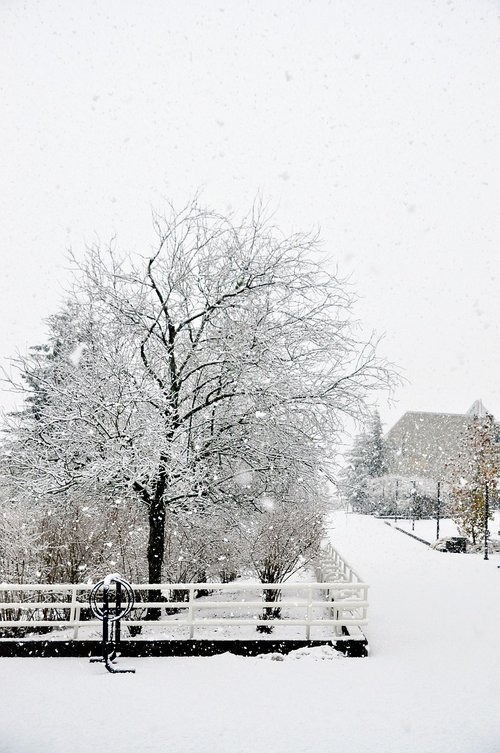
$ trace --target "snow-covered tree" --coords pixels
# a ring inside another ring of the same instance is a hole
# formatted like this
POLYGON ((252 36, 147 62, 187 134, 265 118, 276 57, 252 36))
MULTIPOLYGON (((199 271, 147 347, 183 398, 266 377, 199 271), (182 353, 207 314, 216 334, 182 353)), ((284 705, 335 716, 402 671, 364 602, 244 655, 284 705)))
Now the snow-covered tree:
POLYGON ((386 470, 386 466, 382 425, 378 411, 374 411, 367 422, 365 460, 369 476, 373 478, 383 476, 386 470))
POLYGON ((377 507, 378 490, 379 484, 375 486, 377 491, 374 493, 374 481, 384 475, 386 470, 383 441, 382 426, 379 414, 376 410, 370 417, 363 432, 355 436, 353 446, 346 456, 346 466, 342 473, 339 486, 342 494, 355 512, 369 513, 374 512, 377 507))
POLYGON ((92 248, 75 269, 74 288, 69 302, 51 321, 48 348, 16 359, 21 381, 16 385, 27 400, 26 408, 10 418, 8 454, 4 456, 5 471, 18 496, 65 501, 71 498, 130 499, 132 494, 144 505, 148 529, 148 578, 151 583, 161 582, 167 514, 253 504, 255 490, 265 490, 281 474, 304 479, 315 478, 319 466, 328 474, 336 439, 346 416, 360 418, 367 392, 388 384, 392 373, 376 356, 374 342, 358 343, 353 333, 350 298, 345 286, 321 265, 315 238, 299 233, 286 238, 254 211, 238 224, 194 204, 155 220, 156 248, 149 255, 121 258, 114 249, 92 248), (252 478, 247 489, 238 482, 245 474, 252 478))
POLYGON ((449 466, 449 481, 451 489, 451 514, 462 532, 475 544, 480 533, 484 531, 485 521, 486 492, 488 488, 490 511, 498 502, 497 482, 500 470, 500 446, 498 440, 498 429, 491 414, 483 416, 473 416, 463 433, 460 452, 457 457, 449 466))

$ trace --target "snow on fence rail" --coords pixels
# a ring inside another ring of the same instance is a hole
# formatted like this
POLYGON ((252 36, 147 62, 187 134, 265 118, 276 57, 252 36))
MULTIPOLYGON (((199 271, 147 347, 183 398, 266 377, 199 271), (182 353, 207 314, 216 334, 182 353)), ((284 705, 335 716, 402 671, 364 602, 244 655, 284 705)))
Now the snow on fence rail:
POLYGON ((335 605, 331 609, 332 616, 337 619, 342 612, 337 612, 339 601, 341 605, 354 594, 364 606, 355 614, 360 614, 361 619, 357 624, 349 625, 340 628, 340 632, 349 636, 349 640, 365 640, 363 629, 367 622, 368 592, 368 584, 364 583, 357 573, 335 549, 329 541, 323 546, 315 567, 316 579, 326 587, 325 597, 335 605), (329 588, 332 582, 337 584, 334 588, 329 588))
MULTIPOLYGON (((320 583, 326 580, 334 580, 347 581, 353 583, 361 583, 361 579, 355 571, 337 551, 330 543, 326 543, 322 548, 315 570, 316 577, 320 583)), ((369 586, 365 585, 366 593, 369 586)))
MULTIPOLYGON (((256 628, 269 633, 270 629, 292 630, 292 635, 283 633, 274 637, 285 637, 327 640, 336 639, 365 640, 362 629, 367 623, 367 587, 338 553, 329 544, 322 553, 316 569, 317 583, 290 582, 277 584, 236 581, 228 583, 186 583, 132 584, 137 601, 131 616, 122 622, 129 630, 129 636, 122 632, 123 640, 136 636, 147 627, 147 635, 140 637, 151 641, 155 634, 162 639, 176 637, 189 638, 222 638, 228 636, 247 639, 254 637, 256 628), (159 609, 160 619, 154 621, 146 619, 150 608, 159 609), (251 628, 241 634, 237 629, 251 628)), ((51 633, 43 637, 52 640, 84 639, 89 637, 89 628, 101 630, 101 623, 90 615, 88 598, 93 584, 4 584, 0 585, 0 642, 38 633, 51 633)))

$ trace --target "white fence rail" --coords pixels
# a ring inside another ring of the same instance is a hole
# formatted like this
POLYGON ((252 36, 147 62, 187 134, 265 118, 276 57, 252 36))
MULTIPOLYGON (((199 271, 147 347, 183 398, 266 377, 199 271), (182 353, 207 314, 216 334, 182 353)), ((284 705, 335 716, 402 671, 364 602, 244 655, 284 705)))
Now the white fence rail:
POLYGON ((319 582, 323 582, 326 580, 332 580, 353 583, 361 583, 361 579, 355 571, 337 551, 330 542, 323 547, 315 569, 316 576, 319 582))
MULTIPOLYGON (((331 546, 324 550, 316 571, 319 583, 290 582, 277 584, 264 584, 252 582, 132 584, 137 600, 133 612, 122 624, 131 628, 130 634, 147 627, 145 639, 176 637, 193 639, 203 637, 255 638, 256 627, 266 632, 272 627, 274 638, 289 637, 291 629, 293 638, 336 640, 348 634, 349 639, 365 639, 362 630, 367 623, 367 587, 331 546), (159 609, 161 619, 153 621, 146 619, 149 608, 159 609), (288 634, 278 635, 281 630, 289 630, 288 634), (237 629, 251 628, 245 632, 237 629)), ((88 599, 92 584, 0 584, 0 640, 4 641, 19 637, 20 631, 29 636, 52 628, 45 638, 62 640, 88 638, 102 625, 90 613, 88 599)), ((129 637, 123 629, 122 636, 125 640, 129 637)))
MULTIPOLYGON (((360 622, 345 626, 349 634, 349 639, 365 639, 363 629, 367 623, 368 593, 368 584, 364 583, 356 572, 337 551, 330 543, 326 543, 322 549, 315 568, 316 579, 326 587, 325 598, 332 602, 331 613, 335 619, 342 619, 341 615, 346 613, 342 611, 342 605, 354 596, 364 606, 352 613, 361 618, 360 622), (333 581, 337 585, 333 588, 329 587, 333 581)), ((340 633, 345 632, 341 625, 340 633)))

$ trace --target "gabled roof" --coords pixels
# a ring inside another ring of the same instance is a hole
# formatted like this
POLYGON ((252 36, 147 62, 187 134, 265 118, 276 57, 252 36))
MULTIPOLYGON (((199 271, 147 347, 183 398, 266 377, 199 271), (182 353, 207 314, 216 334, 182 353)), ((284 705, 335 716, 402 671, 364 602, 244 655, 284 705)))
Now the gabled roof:
POLYGON ((467 411, 466 415, 468 416, 484 418, 489 412, 485 407, 481 399, 477 399, 472 405, 471 408, 467 411))

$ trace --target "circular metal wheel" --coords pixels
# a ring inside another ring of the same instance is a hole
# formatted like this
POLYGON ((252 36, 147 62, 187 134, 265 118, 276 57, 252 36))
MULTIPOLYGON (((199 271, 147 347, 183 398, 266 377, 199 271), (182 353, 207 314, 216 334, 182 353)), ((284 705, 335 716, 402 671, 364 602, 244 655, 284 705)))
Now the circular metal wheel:
MULTIPOLYGON (((128 616, 134 607, 134 592, 130 583, 118 577, 113 577, 109 583, 119 583, 122 588, 122 597, 123 603, 120 611, 108 617, 109 622, 117 621, 128 616)), ((104 616, 102 607, 98 603, 97 595, 103 587, 105 583, 105 578, 94 585, 89 596, 89 601, 90 607, 93 613, 98 619, 103 620, 104 616)))

